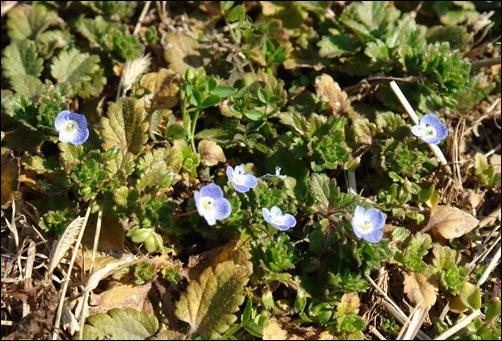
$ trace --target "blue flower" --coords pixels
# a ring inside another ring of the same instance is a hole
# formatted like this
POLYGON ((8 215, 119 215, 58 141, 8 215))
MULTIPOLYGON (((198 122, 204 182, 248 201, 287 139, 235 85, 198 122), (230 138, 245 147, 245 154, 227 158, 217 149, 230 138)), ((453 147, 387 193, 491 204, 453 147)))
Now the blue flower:
POLYGON ((266 208, 262 208, 262 212, 265 220, 275 228, 281 231, 285 231, 288 230, 296 225, 296 221, 295 217, 290 214, 282 214, 281 209, 274 205, 270 210, 266 208))
POLYGON ((85 116, 77 113, 73 113, 67 110, 65 110, 60 112, 57 116, 55 120, 55 127, 59 134, 59 140, 62 142, 68 142, 75 145, 79 145, 83 143, 88 139, 89 135, 89 131, 87 127, 87 121, 85 116))
POLYGON ((385 216, 380 210, 373 208, 366 210, 362 206, 357 206, 353 216, 351 222, 354 232, 358 238, 361 238, 371 243, 378 243, 381 239, 383 235, 383 228, 385 224, 385 216))
POLYGON ((428 113, 421 118, 418 125, 413 126, 411 129, 412 133, 427 143, 437 145, 443 139, 448 135, 448 130, 446 126, 432 113, 428 113))
POLYGON ((242 166, 235 166, 235 170, 230 166, 228 166, 226 172, 229 180, 236 191, 243 193, 247 192, 250 189, 256 187, 257 183, 257 179, 254 175, 246 174, 242 166))
POLYGON ((218 185, 211 183, 201 188, 200 191, 195 191, 194 194, 195 204, 200 215, 204 217, 209 225, 214 225, 217 220, 221 220, 227 218, 231 212, 231 205, 229 201, 223 197, 223 191, 218 185))

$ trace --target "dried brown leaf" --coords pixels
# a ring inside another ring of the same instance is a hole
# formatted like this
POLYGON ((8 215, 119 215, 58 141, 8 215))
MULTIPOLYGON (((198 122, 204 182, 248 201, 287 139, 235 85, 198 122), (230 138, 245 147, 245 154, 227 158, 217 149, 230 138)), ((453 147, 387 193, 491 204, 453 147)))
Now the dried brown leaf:
POLYGON ((427 225, 422 231, 422 233, 431 229, 436 229, 445 239, 453 239, 458 238, 471 231, 479 224, 479 220, 471 215, 455 207, 447 205, 439 205, 431 208, 431 213, 429 221, 427 225))
POLYGON ((201 140, 198 145, 198 151, 201 157, 201 161, 202 165, 207 166, 213 166, 221 162, 225 162, 226 160, 223 149, 215 142, 210 140, 201 140))
POLYGON ((425 306, 430 307, 434 305, 436 301, 437 297, 438 287, 437 282, 434 277, 434 275, 425 275, 421 273, 410 272, 408 273, 403 273, 404 277, 404 281, 403 282, 404 286, 403 290, 414 304, 419 304, 422 300, 425 306))
POLYGON ((328 103, 334 115, 339 115, 347 111, 350 105, 347 94, 344 90, 343 92, 337 82, 335 82, 331 76, 327 74, 323 74, 316 77, 315 83, 316 91, 320 97, 321 100, 328 103))

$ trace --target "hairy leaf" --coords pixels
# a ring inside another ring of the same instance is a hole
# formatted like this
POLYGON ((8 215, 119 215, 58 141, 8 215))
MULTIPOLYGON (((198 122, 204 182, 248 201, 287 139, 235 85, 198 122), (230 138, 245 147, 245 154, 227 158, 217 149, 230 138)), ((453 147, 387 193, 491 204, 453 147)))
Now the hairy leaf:
POLYGON ((72 84, 72 94, 86 98, 99 95, 102 92, 104 84, 106 84, 106 79, 103 75, 103 69, 99 64, 100 60, 99 56, 81 52, 75 48, 70 49, 62 52, 54 58, 51 67, 51 74, 59 83, 66 82, 72 84))
POLYGON ((43 70, 43 59, 39 58, 34 41, 23 40, 21 41, 14 41, 5 48, 3 54, 4 59, 2 59, 2 67, 5 76, 12 79, 22 75, 30 75, 39 78, 43 70))
POLYGON ((97 314, 89 317, 83 331, 83 339, 92 340, 103 340, 107 339, 124 340, 143 340, 148 338, 154 334, 158 329, 159 325, 157 318, 153 315, 146 312, 141 312, 131 308, 121 309, 114 308, 106 313, 97 314))
POLYGON ((135 155, 139 154, 143 151, 148 138, 147 129, 148 131, 148 123, 145 116, 144 108, 134 98, 122 98, 109 106, 107 117, 102 117, 102 133, 104 140, 102 147, 106 150, 110 148, 119 148, 123 154, 130 152, 135 155))
POLYGON ((57 23, 57 16, 54 11, 47 10, 45 6, 41 5, 32 6, 18 6, 14 8, 9 12, 7 20, 8 34, 13 40, 36 39, 40 34, 52 24, 57 23))
POLYGON ((139 160, 137 168, 141 175, 136 187, 138 191, 146 190, 146 187, 151 187, 155 188, 160 187, 167 187, 171 185, 176 174, 178 174, 182 166, 181 161, 177 156, 175 149, 160 148, 145 153, 139 160))
POLYGON ((252 266, 250 262, 246 261, 241 264, 236 264, 231 260, 220 263, 214 269, 210 267, 203 272, 198 281, 190 282, 185 293, 181 297, 176 306, 176 316, 190 325, 190 334, 199 334, 208 339, 214 339, 221 338, 221 336, 237 318, 234 314, 237 311, 244 300, 243 289, 248 280, 248 277, 252 271, 252 266))

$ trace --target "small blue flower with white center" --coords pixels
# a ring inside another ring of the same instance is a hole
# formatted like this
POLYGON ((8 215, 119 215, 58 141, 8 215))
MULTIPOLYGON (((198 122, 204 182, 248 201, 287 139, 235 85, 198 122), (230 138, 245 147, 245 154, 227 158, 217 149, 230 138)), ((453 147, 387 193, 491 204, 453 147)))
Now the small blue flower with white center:
POLYGON ((244 193, 257 186, 257 179, 254 175, 246 174, 242 166, 236 166, 234 170, 231 166, 227 166, 226 173, 234 189, 239 192, 244 193))
POLYGON ((427 143, 436 145, 448 135, 448 129, 433 113, 428 113, 421 118, 418 125, 414 125, 411 129, 412 133, 416 136, 420 138, 427 143))
POLYGON ((275 228, 281 231, 285 231, 295 226, 297 222, 296 221, 295 217, 290 214, 283 214, 280 208, 273 206, 270 210, 266 208, 262 208, 262 211, 264 219, 275 228))
POLYGON ((362 206, 357 206, 353 216, 351 222, 354 232, 358 238, 361 238, 371 243, 378 243, 382 239, 383 233, 383 228, 385 224, 385 216, 379 209, 373 208, 366 210, 362 206))
POLYGON ((85 116, 81 114, 71 112, 66 110, 60 112, 57 116, 55 120, 55 127, 59 134, 59 140, 62 142, 68 142, 75 145, 79 145, 83 143, 88 139, 89 135, 89 131, 87 127, 87 121, 85 116))
POLYGON ((218 185, 211 183, 201 188, 200 191, 195 191, 194 194, 195 204, 199 214, 204 217, 209 225, 214 225, 217 220, 222 220, 228 217, 231 212, 231 205, 229 201, 224 198, 222 189, 218 185))

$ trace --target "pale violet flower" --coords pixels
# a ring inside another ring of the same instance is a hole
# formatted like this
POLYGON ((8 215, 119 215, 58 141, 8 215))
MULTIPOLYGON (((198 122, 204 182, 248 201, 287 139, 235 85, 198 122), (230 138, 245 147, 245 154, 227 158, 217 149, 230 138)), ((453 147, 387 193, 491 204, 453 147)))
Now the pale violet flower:
POLYGON ((296 221, 295 217, 290 214, 283 214, 280 208, 273 206, 270 210, 266 208, 262 208, 262 212, 265 220, 275 228, 281 231, 285 231, 288 230, 296 225, 296 221))
POLYGON ((428 113, 421 118, 418 125, 414 125, 411 129, 412 133, 416 136, 420 138, 427 143, 437 145, 443 139, 448 135, 448 130, 446 126, 432 113, 428 113))
POLYGON ((361 238, 371 243, 378 243, 382 239, 383 233, 383 228, 385 224, 385 216, 379 209, 373 208, 366 210, 362 206, 357 206, 353 216, 351 222, 354 232, 358 238, 361 238))
POLYGON ((68 142, 75 145, 79 145, 83 143, 88 139, 89 135, 89 131, 87 127, 87 121, 85 116, 81 114, 71 112, 66 110, 60 112, 57 116, 55 120, 55 127, 59 134, 59 140, 62 142, 68 142))
POLYGON ((254 175, 246 174, 242 166, 236 166, 234 170, 231 166, 227 166, 226 173, 228 178, 235 190, 239 192, 244 193, 253 188, 257 186, 257 179, 254 175))
POLYGON ((194 194, 195 204, 199 214, 204 217, 209 225, 214 225, 217 220, 222 220, 228 217, 231 212, 231 205, 229 201, 224 198, 222 189, 218 185, 211 183, 201 188, 200 191, 195 191, 194 194))

